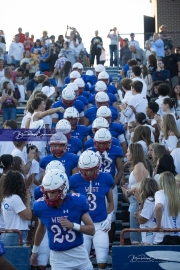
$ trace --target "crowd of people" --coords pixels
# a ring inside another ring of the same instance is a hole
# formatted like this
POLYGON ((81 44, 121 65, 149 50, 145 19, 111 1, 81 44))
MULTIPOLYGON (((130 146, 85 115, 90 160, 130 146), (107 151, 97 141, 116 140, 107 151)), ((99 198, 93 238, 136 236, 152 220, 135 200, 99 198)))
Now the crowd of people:
MULTIPOLYGON (((22 140, 0 141, 0 166, 1 170, 0 187, 0 229, 20 230, 22 234, 23 244, 32 246, 31 264, 41 270, 45 269, 50 259, 51 270, 62 269, 93 269, 90 258, 96 256, 98 269, 107 269, 108 254, 111 254, 116 231, 116 214, 118 206, 118 187, 122 190, 125 200, 129 203, 130 221, 130 228, 180 228, 180 89, 180 59, 178 54, 173 54, 169 45, 164 44, 163 51, 159 55, 149 48, 145 51, 137 47, 138 43, 131 33, 132 41, 124 40, 123 52, 127 55, 127 48, 131 53, 124 63, 119 82, 113 82, 104 65, 99 63, 91 70, 83 71, 84 67, 77 56, 83 46, 79 33, 73 28, 69 38, 66 32, 67 41, 60 35, 56 43, 53 34, 49 39, 47 31, 43 31, 43 37, 34 43, 34 36, 29 37, 29 33, 22 34, 21 27, 10 47, 9 54, 13 61, 8 65, 8 57, 0 60, 0 83, 1 89, 0 106, 2 110, 4 134, 8 134, 13 130, 18 130, 16 116, 18 103, 28 99, 21 125, 21 131, 26 130, 47 133, 52 130, 50 140, 45 136, 38 140, 32 138, 22 140), (65 53, 74 46, 74 55, 65 53)), ((145 233, 131 232, 130 237, 131 245, 180 244, 179 233, 145 233)), ((18 246, 18 237, 16 233, 0 233, 1 256, 4 252, 3 246, 18 246)), ((103 44, 96 30, 96 37, 91 41, 94 58, 103 44)), ((0 266, 9 264, 4 257, 0 256, 0 266)), ((112 54, 116 52, 115 43, 111 43, 112 54)), ((154 44, 158 34, 153 34, 154 44)), ((107 37, 114 39, 110 32, 107 37)), ((1 31, 1 39, 5 37, 1 31)), ((9 265, 9 269, 16 269, 9 265)))

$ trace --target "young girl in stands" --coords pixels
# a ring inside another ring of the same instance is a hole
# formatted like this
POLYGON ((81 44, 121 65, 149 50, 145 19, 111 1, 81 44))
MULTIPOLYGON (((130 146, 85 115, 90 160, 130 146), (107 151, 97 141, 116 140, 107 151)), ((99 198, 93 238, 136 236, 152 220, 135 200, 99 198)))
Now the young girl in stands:
POLYGON ((154 142, 155 142, 154 134, 155 130, 155 128, 150 125, 146 124, 148 123, 148 119, 147 121, 146 116, 144 113, 136 113, 135 117, 136 121, 136 126, 141 126, 139 125, 144 126, 146 126, 150 128, 151 132, 151 141, 154 142))
MULTIPOLYGON (((166 172, 162 173, 159 180, 159 184, 160 190, 155 193, 155 207, 156 223, 156 227, 159 228, 180 228, 180 200, 179 191, 177 187, 174 175, 172 173, 166 171, 166 172)), ((153 243, 154 244, 170 245, 177 244, 179 245, 180 241, 180 233, 175 233, 171 232, 173 233, 157 233, 155 236, 153 243)))
POLYGON ((171 114, 165 114, 167 115, 163 115, 161 123, 161 127, 163 135, 162 136, 162 143, 165 147, 167 151, 172 152, 177 146, 178 141, 180 137, 180 135, 178 131, 174 116, 171 114))
POLYGON ((171 99, 172 97, 175 101, 175 110, 177 119, 179 119, 180 115, 180 85, 178 84, 177 84, 173 86, 171 93, 171 99))
POLYGON ((2 101, 2 110, 3 122, 5 122, 7 120, 15 120, 16 118, 16 106, 18 102, 15 91, 14 92, 11 88, 11 84, 9 82, 5 82, 4 81, 2 89, 3 88, 2 94, 7 94, 6 99, 3 103, 2 101))
MULTIPOLYGON (((31 196, 30 191, 26 189, 23 177, 19 172, 15 171, 9 171, 3 179, 1 187, 0 201, 2 204, 2 209, 4 220, 5 225, 5 229, 16 229, 21 231, 23 239, 23 242, 25 245, 28 231, 28 221, 31 220, 32 212, 30 206, 30 200, 31 196)), ((18 235, 15 233, 8 233, 4 235, 4 244, 7 246, 18 246, 18 235)))
MULTIPOLYGON (((138 212, 135 212, 134 216, 142 229, 148 228, 152 228, 156 225, 155 212, 154 210, 155 206, 155 193, 159 190, 157 182, 154 179, 148 178, 141 180, 140 186, 138 192, 135 193, 135 197, 139 205, 138 212)), ((155 233, 143 232, 141 233, 142 241, 142 245, 152 245, 155 235, 155 233)))
MULTIPOLYGON (((134 144, 129 145, 129 147, 126 155, 129 162, 131 163, 132 169, 129 179, 129 183, 128 188, 126 186, 122 187, 122 190, 126 197, 129 197, 130 203, 129 209, 130 215, 130 228, 139 228, 139 225, 134 217, 134 213, 138 211, 137 203, 133 195, 137 188, 136 186, 145 178, 149 176, 148 166, 147 165, 144 154, 143 149, 141 145, 137 143, 132 143, 134 144)), ((141 241, 141 234, 137 232, 131 232, 130 235, 131 244, 134 245, 139 244, 141 241)))
POLYGON ((168 98, 164 98, 162 102, 162 103, 161 107, 163 112, 167 114, 172 114, 174 117, 176 121, 176 119, 175 114, 171 111, 174 111, 175 101, 174 99, 168 98))
POLYGON ((151 151, 152 157, 152 165, 154 169, 157 168, 157 162, 163 155, 167 153, 167 152, 164 146, 160 144, 155 143, 157 144, 152 144, 152 153, 151 151))
POLYGON ((174 175, 176 175, 175 167, 173 159, 171 155, 166 153, 167 154, 164 154, 161 158, 157 160, 157 165, 154 171, 154 178, 159 184, 159 180, 160 174, 166 171, 168 171, 172 173, 174 175))
POLYGON ((148 127, 144 126, 137 126, 134 131, 132 142, 135 143, 141 144, 144 152, 145 157, 147 158, 148 154, 148 148, 151 143, 152 143, 151 138, 151 131, 148 127))

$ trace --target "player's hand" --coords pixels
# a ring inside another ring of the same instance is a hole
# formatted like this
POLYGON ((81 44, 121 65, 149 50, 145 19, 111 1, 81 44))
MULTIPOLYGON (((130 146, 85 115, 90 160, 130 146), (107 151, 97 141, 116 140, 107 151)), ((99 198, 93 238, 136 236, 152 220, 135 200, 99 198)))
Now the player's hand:
POLYGON ((64 218, 60 218, 60 223, 63 228, 72 229, 73 229, 74 224, 67 219, 64 218))
POLYGON ((34 266, 34 267, 38 266, 38 260, 37 262, 38 253, 32 253, 31 257, 30 258, 30 265, 34 266))
POLYGON ((59 107, 58 110, 59 111, 62 113, 64 113, 64 111, 65 111, 63 107, 59 107))
POLYGON ((107 232, 109 232, 111 229, 111 222, 108 218, 103 222, 101 224, 102 231, 107 232))

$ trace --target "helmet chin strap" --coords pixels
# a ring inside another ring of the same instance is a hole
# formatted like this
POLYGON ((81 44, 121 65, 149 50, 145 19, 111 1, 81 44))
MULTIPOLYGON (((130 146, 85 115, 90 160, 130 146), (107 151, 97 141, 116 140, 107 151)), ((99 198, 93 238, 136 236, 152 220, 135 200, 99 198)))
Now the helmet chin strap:
POLYGON ((112 159, 109 158, 107 152, 107 151, 102 152, 102 153, 99 151, 96 152, 96 153, 101 160, 102 163, 102 158, 103 158, 111 163, 112 163, 112 159))

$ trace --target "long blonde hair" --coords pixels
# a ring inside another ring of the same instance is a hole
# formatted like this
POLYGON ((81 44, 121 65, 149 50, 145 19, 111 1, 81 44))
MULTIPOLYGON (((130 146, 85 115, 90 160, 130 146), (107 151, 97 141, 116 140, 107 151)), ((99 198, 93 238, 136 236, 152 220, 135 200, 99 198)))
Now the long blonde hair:
MULTIPOLYGON (((156 193, 159 189, 158 185, 156 181, 157 180, 155 180, 151 178, 147 178, 143 179, 140 183, 139 189, 140 195, 140 201, 143 207, 145 201, 148 197, 152 197, 154 199, 155 192, 156 193)), ((153 199, 152 201, 154 201, 153 199)))
POLYGON ((137 165, 139 162, 143 163, 143 164, 148 171, 148 166, 145 158, 143 149, 141 145, 142 144, 135 143, 133 143, 129 145, 129 149, 132 155, 132 160, 131 164, 132 166, 132 170, 134 169, 135 165, 137 165))
POLYGON ((162 129, 165 140, 166 138, 167 140, 169 136, 169 132, 174 132, 175 135, 179 140, 180 136, 175 120, 173 115, 171 114, 166 114, 164 115, 163 116, 163 122, 162 129))
POLYGON ((166 172, 161 173, 159 180, 159 185, 160 189, 162 189, 167 198, 169 214, 173 217, 177 217, 179 212, 180 212, 180 200, 179 191, 178 191, 174 175, 168 171, 166 172))

